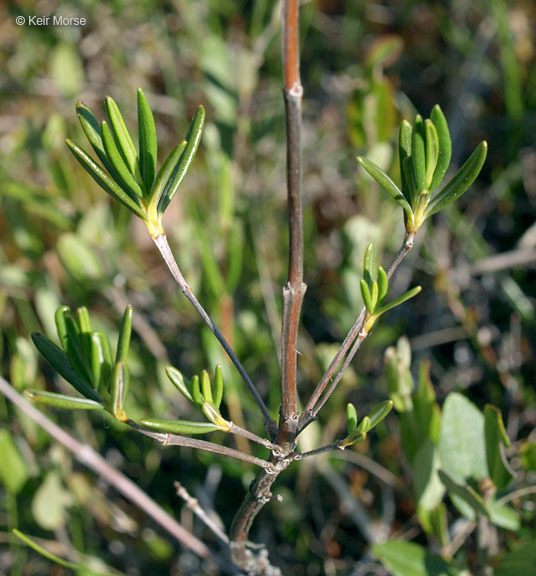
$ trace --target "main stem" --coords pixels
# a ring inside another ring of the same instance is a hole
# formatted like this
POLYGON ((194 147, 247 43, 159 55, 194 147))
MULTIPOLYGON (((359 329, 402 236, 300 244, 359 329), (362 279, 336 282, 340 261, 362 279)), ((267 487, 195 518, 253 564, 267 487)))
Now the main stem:
POLYGON ((289 453, 293 450, 298 426, 297 363, 297 345, 301 308, 306 286, 303 282, 303 218, 301 184, 301 106, 303 91, 300 78, 299 61, 299 0, 284 0, 282 7, 282 46, 287 142, 287 179, 289 226, 289 259, 288 280, 283 289, 283 308, 281 354, 281 377, 282 399, 278 437, 278 442, 284 453, 289 453))

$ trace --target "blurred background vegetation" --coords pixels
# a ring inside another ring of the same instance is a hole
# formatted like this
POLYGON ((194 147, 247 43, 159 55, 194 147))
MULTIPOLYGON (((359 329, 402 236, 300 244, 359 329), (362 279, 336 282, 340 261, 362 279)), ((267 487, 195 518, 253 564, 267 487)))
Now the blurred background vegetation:
MULTIPOLYGON (((97 188, 63 144, 66 136, 85 143, 73 107, 79 97, 102 118, 104 96, 113 95, 132 129, 136 124, 135 89, 141 85, 155 113, 161 152, 167 152, 183 137, 198 103, 206 106, 208 120, 200 152, 178 196, 166 214, 166 230, 184 275, 231 342, 276 415, 279 398, 278 348, 282 286, 286 276, 286 208, 284 126, 277 3, 266 0, 191 0, 37 1, 0 3, 0 370, 19 392, 30 386, 62 391, 67 387, 39 358, 28 337, 36 329, 56 339, 52 315, 59 304, 88 307, 95 325, 114 339, 125 304, 134 305, 135 328, 129 361, 133 380, 127 412, 133 417, 185 415, 188 408, 162 374, 169 362, 189 376, 222 361, 226 372, 228 417, 261 433, 263 425, 254 405, 213 339, 178 292, 140 222, 97 188), (88 24, 78 27, 16 26, 15 16, 54 15, 85 17, 88 24)), ((394 294, 421 283, 421 296, 382 319, 316 424, 303 436, 303 450, 339 438, 345 425, 344 404, 350 399, 363 411, 388 396, 383 354, 404 333, 409 337, 415 370, 426 359, 439 402, 452 390, 461 391, 481 408, 488 401, 501 408, 513 446, 513 466, 521 479, 536 479, 535 349, 536 129, 535 3, 528 0, 368 1, 319 0, 302 2, 302 79, 304 86, 304 170, 307 290, 300 347, 300 394, 305 401, 362 306, 358 285, 365 246, 373 241, 385 266, 404 238, 399 208, 359 170, 354 156, 363 153, 397 174, 393 153, 399 121, 441 104, 451 127, 455 165, 459 166, 482 138, 488 139, 490 152, 481 177, 459 203, 429 223, 393 283, 394 294)), ((66 573, 10 539, 12 527, 54 543, 52 549, 61 556, 112 566, 127 574, 201 574, 209 570, 152 525, 0 397, 0 572, 14 576, 66 573)), ((275 486, 285 503, 271 502, 256 522, 254 538, 267 543, 273 561, 287 574, 386 574, 368 549, 371 534, 427 541, 416 519, 410 472, 401 455, 399 422, 393 413, 372 439, 344 457, 303 463, 290 467, 275 486)), ((45 410, 60 425, 97 449, 187 526, 212 543, 174 494, 173 481, 178 479, 209 509, 215 508, 227 527, 255 472, 249 466, 185 449, 164 449, 99 415, 45 410)), ((529 499, 520 504, 521 526, 500 540, 505 550, 536 537, 535 503, 529 499)), ((471 564, 471 538, 461 552, 471 564)), ((258 452, 242 440, 241 449, 258 452)))

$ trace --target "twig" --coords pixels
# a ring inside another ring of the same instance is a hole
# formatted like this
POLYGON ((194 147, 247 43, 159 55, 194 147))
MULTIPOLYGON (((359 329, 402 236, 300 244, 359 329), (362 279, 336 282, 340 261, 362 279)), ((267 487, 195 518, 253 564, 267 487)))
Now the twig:
MULTIPOLYGON (((345 338, 341 346, 311 396, 300 419, 298 429, 298 433, 302 431, 317 417, 318 411, 330 397, 341 378, 344 372, 352 360, 359 347, 366 336, 360 337, 364 319, 365 320, 366 308, 363 308, 359 316, 345 338), (333 376, 337 371, 338 367, 349 350, 350 351, 337 375, 335 381, 332 381, 333 376), (317 405, 326 388, 332 382, 318 409, 317 405)), ((407 233, 401 248, 386 270, 389 280, 409 251, 413 248, 415 235, 414 233, 407 233)))
POLYGON ((297 363, 297 343, 301 309, 306 286, 303 282, 303 217, 301 183, 301 106, 303 91, 300 78, 299 63, 299 0, 285 0, 282 4, 282 46, 287 143, 287 180, 289 223, 289 258, 288 281, 283 290, 283 309, 281 351, 281 379, 282 399, 278 437, 278 442, 284 451, 289 452, 293 449, 298 426, 297 363))
POLYGON ((238 371, 254 398, 263 415, 265 422, 265 427, 271 438, 273 438, 276 424, 272 419, 266 406, 261 396, 234 352, 226 340, 214 324, 210 317, 199 302, 182 274, 173 255, 165 235, 161 235, 153 239, 153 240, 170 271, 183 293, 190 302, 220 343, 238 371))
POLYGON ((207 441, 189 437, 166 433, 154 432, 146 429, 133 421, 129 420, 126 424, 137 431, 162 443, 163 446, 178 446, 187 447, 199 450, 211 452, 241 460, 254 464, 262 468, 267 469, 272 467, 271 463, 246 453, 241 452, 232 448, 207 441))
POLYGON ((222 543, 228 546, 229 540, 227 536, 216 523, 212 520, 199 504, 198 500, 190 495, 184 486, 180 482, 176 481, 174 485, 178 496, 183 499, 187 506, 203 523, 222 543))
POLYGON ((58 442, 68 449, 79 462, 91 470, 149 516, 180 543, 191 550, 202 558, 208 558, 211 554, 206 545, 187 531, 141 489, 123 474, 112 466, 101 456, 89 446, 79 442, 56 425, 46 416, 29 403, 4 379, 0 376, 0 391, 16 406, 58 442))
POLYGON ((523 497, 529 495, 536 494, 536 485, 528 486, 517 490, 506 495, 498 500, 495 504, 498 507, 503 505, 515 499, 523 497))
POLYGON ((319 448, 304 452, 297 452, 292 455, 292 460, 300 460, 304 458, 315 456, 325 453, 330 452, 337 450, 344 450, 344 447, 342 447, 340 441, 336 441, 336 442, 329 444, 319 448))

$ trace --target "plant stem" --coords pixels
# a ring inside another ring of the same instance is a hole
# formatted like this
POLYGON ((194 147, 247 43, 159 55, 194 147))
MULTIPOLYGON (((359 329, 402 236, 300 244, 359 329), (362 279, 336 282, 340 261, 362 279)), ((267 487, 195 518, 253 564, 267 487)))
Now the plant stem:
POLYGON ((181 544, 203 558, 208 558, 211 554, 206 545, 187 531, 141 489, 118 470, 111 465, 88 445, 79 442, 56 425, 45 415, 39 411, 22 397, 7 381, 0 377, 0 391, 16 406, 52 437, 70 451, 79 462, 104 479, 106 483, 113 487, 136 506, 143 511, 181 544))
MULTIPOLYGON (((359 316, 345 338, 342 344, 311 396, 300 419, 298 430, 300 432, 316 419, 320 408, 324 405, 334 391, 344 372, 346 370, 367 334, 361 332, 367 308, 363 308, 359 316), (347 357, 338 372, 336 378, 332 381, 333 376, 345 356, 347 357), (320 399, 329 384, 329 389, 322 399, 320 405, 318 406, 320 399)), ((414 243, 415 233, 407 233, 401 248, 398 253, 388 267, 386 271, 388 278, 390 279, 407 254, 413 247, 414 243)))
POLYGON ((236 355, 226 340, 217 328, 212 320, 197 299, 181 272, 171 250, 166 236, 164 234, 152 238, 154 242, 161 254, 172 275, 181 289, 183 293, 190 302, 220 343, 238 371, 254 398, 263 415, 265 422, 265 428, 272 439, 275 434, 275 423, 272 419, 267 408, 258 391, 236 355))
POLYGON ((283 307, 281 353, 281 378, 282 400, 280 415, 278 442, 284 452, 293 451, 298 425, 297 366, 297 345, 301 308, 306 287, 303 281, 303 217, 301 183, 301 106, 303 91, 300 78, 299 63, 299 0, 285 0, 282 5, 282 46, 287 143, 287 181, 289 221, 289 257, 288 280, 283 289, 283 307))

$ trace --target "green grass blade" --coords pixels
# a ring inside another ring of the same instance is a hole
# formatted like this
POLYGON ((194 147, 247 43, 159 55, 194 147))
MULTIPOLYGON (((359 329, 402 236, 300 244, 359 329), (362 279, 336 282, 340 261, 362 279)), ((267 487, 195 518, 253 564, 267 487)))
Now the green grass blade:
POLYGON ((96 182, 100 186, 111 196, 123 204, 141 218, 146 221, 146 214, 138 204, 135 195, 129 195, 107 174, 96 163, 84 150, 69 139, 67 139, 66 143, 77 160, 96 182))
POLYGON ((119 333, 116 355, 116 363, 120 361, 126 362, 131 339, 132 325, 133 311, 132 306, 128 305, 123 315, 119 333))
POLYGON ((24 395, 33 401, 48 405, 65 409, 90 410, 104 410, 104 405, 98 402, 84 398, 79 398, 61 394, 37 390, 29 389, 24 391, 24 395))
POLYGON ((487 144, 484 140, 478 146, 472 154, 448 184, 431 200, 426 209, 426 217, 433 215, 458 199, 472 184, 478 176, 486 159, 487 153, 487 144))
POLYGON ((167 366, 166 369, 166 373, 169 379, 172 383, 187 400, 193 403, 194 401, 193 397, 184 380, 182 373, 173 366, 167 366))
POLYGON ((120 152, 132 176, 136 177, 139 173, 139 167, 136 149, 126 125, 117 104, 109 95, 105 100, 105 106, 110 121, 111 131, 115 139, 120 152))
MULTIPOLYGON (((425 153, 424 130, 424 125, 421 115, 416 115, 415 122, 412 134, 412 140, 411 157, 413 170, 415 178, 416 189, 416 193, 418 193, 426 188, 426 162, 425 153)), ((412 206, 416 205, 415 204, 416 199, 414 195, 412 198, 412 206)))
POLYGON ((165 188, 158 205, 158 209, 159 213, 163 214, 180 186, 197 152, 201 140, 205 119, 205 111, 203 106, 200 105, 191 123, 186 139, 187 143, 183 153, 180 158, 174 171, 165 188))
POLYGON ((360 164, 377 183, 383 188, 393 197, 395 201, 403 207, 405 211, 411 213, 411 208, 408 202, 398 187, 388 175, 378 166, 373 162, 364 157, 358 156, 357 159, 360 164))
POLYGON ((102 121, 101 126, 101 132, 105 151, 119 179, 119 182, 124 190, 128 190, 137 196, 143 197, 144 193, 142 189, 130 171, 121 154, 117 146, 116 141, 106 121, 102 121))
POLYGON ((137 96, 139 137, 139 156, 141 176, 144 182, 146 191, 150 192, 156 172, 157 160, 157 135, 154 117, 142 89, 138 87, 137 96))
POLYGON ((67 356, 61 349, 45 336, 39 333, 32 333, 32 339, 34 344, 40 353, 54 369, 80 393, 85 397, 97 402, 101 402, 100 396, 93 390, 91 386, 87 383, 76 373, 71 365, 67 356))
POLYGON ((180 420, 172 420, 156 418, 148 418, 141 421, 142 425, 154 431, 182 435, 195 435, 204 434, 216 431, 220 429, 218 426, 203 422, 195 422, 180 420))
POLYGON ((452 145, 447 121, 439 105, 435 105, 433 109, 430 118, 434 125, 437 131, 439 147, 438 160, 437 164, 431 184, 429 188, 432 192, 441 184, 450 164, 452 153, 452 145))

